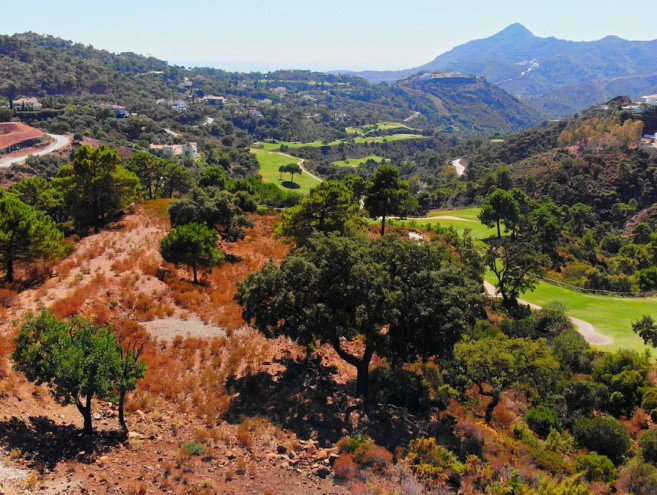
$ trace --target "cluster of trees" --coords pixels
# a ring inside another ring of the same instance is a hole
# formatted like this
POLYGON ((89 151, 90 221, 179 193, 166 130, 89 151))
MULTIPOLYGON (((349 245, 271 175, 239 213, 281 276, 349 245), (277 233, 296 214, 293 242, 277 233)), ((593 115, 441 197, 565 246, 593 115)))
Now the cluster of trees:
MULTIPOLYGON (((409 198, 408 185, 399 179, 396 167, 385 165, 379 168, 369 184, 359 177, 351 176, 344 181, 324 181, 296 206, 285 211, 276 232, 294 239, 297 246, 279 266, 270 263, 241 282, 236 297, 244 309, 244 318, 268 336, 287 335, 303 345, 330 344, 340 357, 357 369, 357 394, 367 397, 369 393, 369 366, 374 353, 398 365, 421 357, 450 356, 454 345, 472 322, 481 302, 481 266, 472 261, 476 256, 458 256, 447 243, 418 243, 392 235, 385 236, 385 217, 400 212, 409 198), (381 237, 370 240, 363 229, 361 200, 373 218, 382 217, 381 237), (356 354, 346 344, 360 339, 363 348, 356 354)), ((475 249, 466 241, 457 238, 452 240, 465 253, 472 254, 475 249)))
POLYGON ((145 376, 146 366, 140 357, 148 340, 148 335, 142 330, 127 326, 130 331, 118 333, 111 327, 102 327, 94 324, 88 320, 77 316, 69 321, 59 320, 45 308, 38 316, 29 314, 20 329, 15 349, 11 356, 16 370, 24 373, 28 380, 38 385, 46 384, 54 398, 62 405, 74 404, 84 418, 84 434, 93 434, 92 402, 94 398, 101 400, 116 399, 119 407, 119 425, 127 432, 124 410, 126 394, 136 389, 137 381, 145 376))
POLYGON ((188 193, 169 207, 170 222, 173 229, 161 242, 161 254, 166 261, 192 267, 194 284, 198 282, 198 268, 216 266, 224 262, 226 255, 216 246, 220 236, 223 241, 234 242, 244 237, 244 227, 252 227, 252 223, 245 214, 256 212, 257 204, 253 196, 243 189, 232 193, 224 188, 228 182, 225 172, 219 167, 208 167, 202 171, 199 183, 188 193))

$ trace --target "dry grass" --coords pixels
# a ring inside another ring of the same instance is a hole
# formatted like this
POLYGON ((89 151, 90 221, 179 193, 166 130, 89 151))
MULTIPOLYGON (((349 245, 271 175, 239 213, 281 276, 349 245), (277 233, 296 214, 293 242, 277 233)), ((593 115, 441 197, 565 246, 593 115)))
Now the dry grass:
POLYGON ((176 305, 183 309, 196 313, 204 322, 230 329, 236 329, 244 324, 241 314, 241 307, 233 300, 237 288, 236 284, 248 274, 259 269, 269 260, 280 262, 289 250, 289 246, 272 237, 274 223, 279 219, 274 216, 253 216, 254 227, 246 230, 245 238, 235 243, 224 243, 221 247, 229 254, 237 258, 237 262, 228 262, 206 273, 204 279, 205 285, 193 284, 177 275, 176 268, 168 264, 163 264, 163 279, 171 290, 170 295, 176 305))

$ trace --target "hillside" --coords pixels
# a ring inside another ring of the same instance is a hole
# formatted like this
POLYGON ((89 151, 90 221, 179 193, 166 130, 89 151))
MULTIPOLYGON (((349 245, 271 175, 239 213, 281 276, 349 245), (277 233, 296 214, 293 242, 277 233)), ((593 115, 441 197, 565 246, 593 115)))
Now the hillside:
POLYGON ((234 73, 208 68, 187 69, 169 65, 163 61, 130 53, 116 54, 50 36, 25 33, 12 36, 0 36, 0 62, 6 70, 0 85, 0 94, 11 100, 24 96, 34 96, 43 99, 44 109, 40 114, 26 113, 20 116, 63 132, 87 132, 91 137, 102 138, 107 134, 132 140, 152 139, 156 132, 161 142, 173 140, 162 129, 179 129, 195 140, 230 137, 232 143, 249 134, 253 141, 268 138, 303 142, 347 137, 345 127, 366 125, 383 121, 403 121, 414 114, 413 127, 424 129, 439 126, 445 129, 458 122, 462 133, 505 131, 532 126, 540 118, 520 102, 509 97, 488 98, 489 89, 473 95, 478 109, 462 102, 452 102, 454 92, 448 88, 432 89, 428 95, 419 90, 381 84, 372 84, 360 78, 303 71, 279 71, 271 73, 234 73), (149 119, 140 125, 146 132, 124 129, 125 125, 95 126, 88 117, 101 104, 121 104, 130 113, 149 119), (489 119, 485 115, 500 110, 504 113, 506 104, 514 122, 503 119, 489 119), (205 95, 222 96, 221 105, 203 105, 205 95), (171 109, 166 102, 182 102, 178 109, 171 109), (436 105, 431 99, 437 97, 445 101, 446 105, 436 105))
POLYGON ((514 24, 488 38, 468 42, 440 55, 425 65, 399 72, 364 72, 356 74, 374 81, 391 80, 410 74, 426 71, 456 71, 466 74, 481 75, 545 113, 554 116, 565 116, 625 93, 633 98, 657 92, 657 41, 629 41, 613 36, 590 42, 578 42, 563 40, 552 37, 545 38, 537 37, 520 24, 514 24))

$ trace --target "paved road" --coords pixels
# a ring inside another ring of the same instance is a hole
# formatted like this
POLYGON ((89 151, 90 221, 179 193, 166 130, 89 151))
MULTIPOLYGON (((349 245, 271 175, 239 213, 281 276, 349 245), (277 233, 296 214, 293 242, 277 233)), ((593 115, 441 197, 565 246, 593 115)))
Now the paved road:
POLYGON ((0 158, 0 168, 7 168, 14 164, 16 164, 24 162, 28 156, 32 155, 37 156, 41 156, 46 155, 65 147, 71 142, 71 138, 67 136, 52 134, 48 135, 56 141, 52 144, 43 149, 33 153, 29 153, 28 155, 0 158))
MULTIPOLYGON (((577 330, 585 339, 589 343, 595 345, 607 345, 613 343, 613 339, 596 331, 593 325, 588 322, 576 318, 570 317, 569 318, 575 325, 577 330)), ((484 281, 486 293, 492 297, 499 297, 497 290, 493 285, 488 282, 484 281)), ((541 309, 541 306, 531 303, 521 299, 518 299, 518 303, 528 305, 533 309, 541 309)))
POLYGON ((465 171, 465 167, 462 162, 462 158, 458 158, 460 159, 456 159, 451 162, 452 166, 456 169, 457 176, 459 176, 459 177, 463 175, 465 171))

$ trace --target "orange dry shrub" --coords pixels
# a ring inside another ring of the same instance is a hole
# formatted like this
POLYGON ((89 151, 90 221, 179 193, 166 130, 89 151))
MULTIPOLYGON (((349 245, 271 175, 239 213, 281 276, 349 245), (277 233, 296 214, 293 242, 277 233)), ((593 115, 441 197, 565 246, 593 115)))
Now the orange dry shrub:
POLYGON ((87 289, 86 287, 80 287, 69 295, 56 301, 52 304, 50 309, 55 316, 60 319, 67 318, 79 314, 81 309, 85 302, 88 296, 87 289))
POLYGON ((0 307, 5 308, 9 308, 16 298, 18 294, 14 291, 9 289, 0 289, 0 307))
POLYGON ((111 270, 116 273, 122 273, 131 270, 134 266, 134 258, 128 257, 122 257, 122 258, 115 260, 110 267, 111 270))
POLYGON ((233 335, 230 339, 225 338, 209 339, 176 337, 172 343, 148 344, 142 356, 148 366, 146 376, 137 384, 141 394, 135 394, 131 401, 144 401, 145 397, 156 396, 172 403, 171 405, 181 411, 192 411, 210 427, 218 424, 230 405, 231 398, 226 389, 227 380, 233 377, 242 377, 249 373, 261 371, 263 362, 271 362, 273 356, 270 345, 266 345, 264 336, 254 332, 246 332, 233 335))

